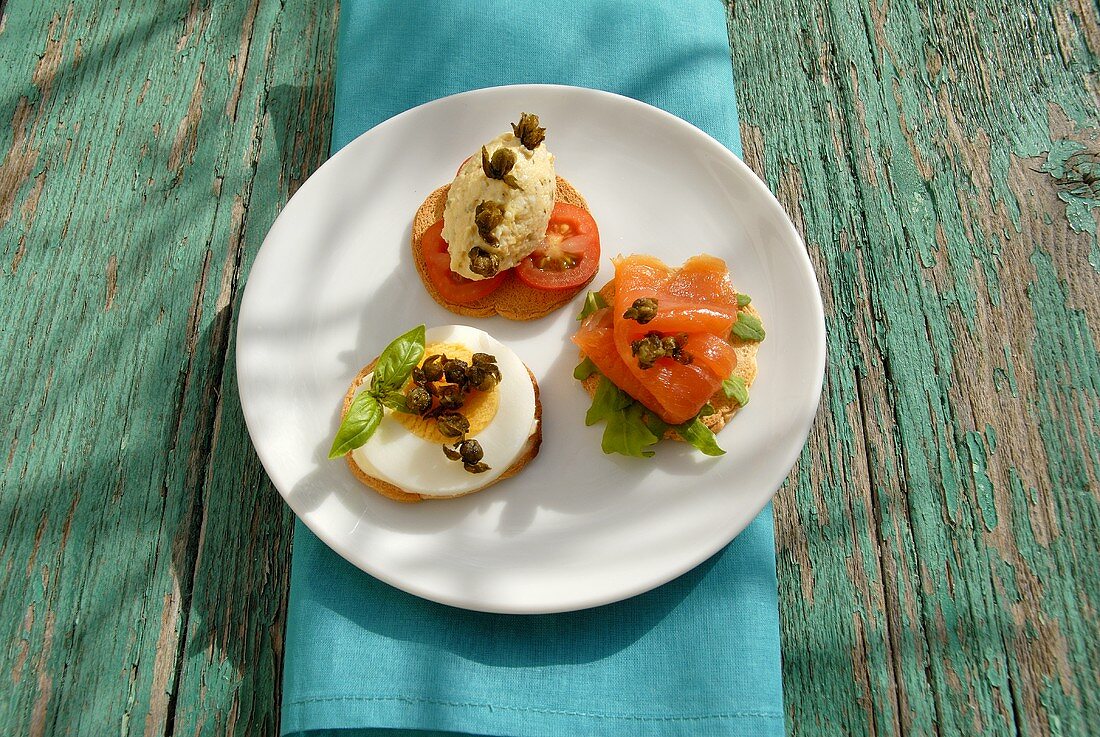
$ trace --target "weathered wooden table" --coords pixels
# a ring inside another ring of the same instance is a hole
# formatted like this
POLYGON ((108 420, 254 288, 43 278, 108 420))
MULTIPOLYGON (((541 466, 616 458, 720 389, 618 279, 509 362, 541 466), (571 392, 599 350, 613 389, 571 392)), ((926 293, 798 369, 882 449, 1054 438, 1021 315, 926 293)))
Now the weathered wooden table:
MULTIPOLYGON (((791 735, 1087 735, 1100 731, 1100 253, 1095 205, 1100 204, 1100 10, 1084 0, 950 0, 922 10, 888 0, 733 0, 729 10, 746 160, 773 187, 804 235, 824 294, 830 342, 825 396, 811 440, 775 504, 788 723, 791 735)), ((276 730, 292 516, 261 470, 243 425, 234 378, 233 337, 242 284, 265 233, 288 196, 327 156, 337 11, 328 0, 64 3, 59 0, 0 0, 0 115, 12 125, 0 128, 0 367, 0 734, 265 734, 276 730)))

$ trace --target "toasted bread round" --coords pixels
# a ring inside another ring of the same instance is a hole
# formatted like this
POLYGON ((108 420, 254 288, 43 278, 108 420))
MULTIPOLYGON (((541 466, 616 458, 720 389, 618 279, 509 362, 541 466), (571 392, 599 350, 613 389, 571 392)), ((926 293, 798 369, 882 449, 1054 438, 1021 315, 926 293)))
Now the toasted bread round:
MULTIPOLYGON (((515 462, 497 478, 475 489, 450 496, 431 496, 407 492, 394 484, 369 475, 355 462, 350 452, 345 455, 346 463, 358 480, 383 496, 399 502, 414 503, 423 500, 453 499, 480 491, 502 480, 516 475, 538 454, 542 439, 541 404, 538 384, 528 368, 528 373, 534 390, 536 427, 515 462)), ((341 421, 346 416, 355 397, 373 370, 378 359, 374 359, 362 369, 351 383, 343 401, 341 416, 341 421)))
MULTIPOLYGON (((750 387, 757 375, 757 365, 756 358, 760 343, 755 341, 747 341, 731 335, 728 340, 734 349, 737 359, 733 374, 741 378, 750 387)), ((714 433, 719 432, 737 412, 741 407, 737 400, 726 397, 720 388, 709 400, 716 412, 699 419, 714 433)), ((600 293, 608 304, 613 304, 615 292, 613 279, 601 288, 600 293)), ((595 393, 600 377, 595 374, 580 382, 590 396, 595 393)), ((664 434, 664 438, 679 441, 683 440, 676 431, 670 429, 664 434)), ((760 314, 750 305, 740 309, 758 318, 760 314)), ((583 350, 580 355, 583 360, 584 356, 583 350)))
MULTIPOLYGON (((570 302, 576 294, 589 285, 591 279, 571 289, 549 291, 531 288, 512 273, 507 273, 501 286, 484 298, 468 304, 459 304, 447 301, 436 289, 429 278, 422 248, 422 238, 425 231, 443 217, 445 203, 450 187, 449 183, 437 189, 426 198, 414 216, 411 241, 414 263, 425 288, 437 303, 454 313, 472 317, 484 317, 498 314, 508 319, 519 321, 533 320, 545 316, 570 302)), ((556 201, 589 209, 585 198, 566 180, 558 175, 556 201)))

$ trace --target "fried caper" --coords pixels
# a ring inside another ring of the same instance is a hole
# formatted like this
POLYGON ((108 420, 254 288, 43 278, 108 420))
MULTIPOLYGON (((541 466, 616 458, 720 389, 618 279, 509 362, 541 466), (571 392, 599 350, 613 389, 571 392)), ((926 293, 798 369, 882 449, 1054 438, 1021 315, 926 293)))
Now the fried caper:
POLYGON ((686 333, 681 333, 674 336, 663 336, 657 332, 649 332, 644 338, 631 342, 632 355, 637 356, 639 367, 644 370, 651 368, 661 357, 668 357, 682 364, 692 363, 692 356, 682 350, 687 338, 686 333))
POLYGON ((473 365, 486 364, 495 364, 497 361, 496 357, 490 354, 478 352, 473 354, 471 358, 473 365))
POLYGON ((660 337, 648 336, 644 338, 636 340, 631 343, 631 354, 637 357, 639 367, 644 370, 651 368, 659 358, 663 357, 667 354, 662 344, 660 337))
POLYGON ((470 266, 470 271, 484 277, 492 277, 499 271, 500 263, 499 256, 479 246, 475 246, 469 250, 470 266))
POLYGON ((634 301, 631 306, 623 314, 623 318, 635 321, 643 325, 648 323, 656 316, 658 304, 656 298, 639 298, 634 301))
POLYGON ((438 392, 439 406, 446 411, 451 411, 459 409, 463 404, 462 388, 457 385, 447 385, 439 388, 438 392))
POLYGON ((444 412, 437 417, 437 427, 442 434, 447 437, 460 437, 469 431, 470 425, 469 421, 463 414, 456 412, 444 412))
POLYGON ((499 381, 499 370, 495 366, 482 364, 475 364, 467 370, 467 389, 471 391, 475 389, 481 391, 485 392, 489 391, 495 387, 499 381))
POLYGON ((491 245, 496 245, 499 239, 491 232, 504 220, 504 207, 501 203, 493 201, 483 201, 476 206, 475 213, 475 224, 479 234, 484 241, 491 245))
POLYGON ((475 464, 482 460, 484 456, 484 452, 479 442, 475 439, 466 439, 460 444, 458 449, 462 461, 467 464, 475 464))
POLYGON ((505 148, 497 149, 490 158, 487 148, 482 146, 482 165, 485 176, 490 179, 495 179, 503 181, 510 187, 517 189, 522 189, 514 176, 510 173, 515 165, 516 161, 516 155, 512 150, 505 148))
POLYGON ((423 386, 413 386, 406 394, 406 405, 409 410, 419 415, 425 414, 432 407, 432 398, 429 392, 423 386))
POLYGON ((445 355, 436 354, 427 358, 424 362, 421 368, 423 374, 427 381, 439 381, 443 376, 443 363, 446 359, 445 355))
POLYGON ((449 359, 443 365, 443 375, 448 383, 463 385, 466 383, 466 372, 468 368, 468 364, 464 361, 460 359, 449 359))
POLYGON ((536 114, 522 113, 519 122, 511 124, 514 136, 518 138, 527 150, 533 150, 540 145, 545 138, 546 129, 539 125, 540 121, 536 114))

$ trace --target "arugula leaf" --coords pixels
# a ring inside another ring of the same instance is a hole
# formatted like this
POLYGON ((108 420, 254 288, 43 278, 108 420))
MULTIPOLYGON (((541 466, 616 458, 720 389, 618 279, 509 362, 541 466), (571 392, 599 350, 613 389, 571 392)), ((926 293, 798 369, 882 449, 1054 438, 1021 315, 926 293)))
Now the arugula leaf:
POLYGON ((730 399, 735 399, 739 405, 743 406, 747 404, 749 400, 749 393, 745 381, 740 377, 735 375, 723 382, 722 386, 725 396, 730 399))
POLYGON ((329 453, 329 458, 333 459, 342 456, 366 443, 377 427, 383 416, 383 408, 379 401, 367 391, 363 391, 355 398, 336 435, 329 453))
POLYGON ((398 390, 405 384, 412 370, 419 362, 423 355, 425 347, 425 326, 421 325, 416 327, 392 341, 380 355, 374 370, 370 390, 371 394, 380 397, 388 391, 398 390))
POLYGON ((697 417, 690 421, 673 427, 683 439, 708 456, 723 456, 726 452, 718 446, 714 433, 697 417))
POLYGON ((598 310, 608 306, 606 301, 599 292, 589 291, 586 297, 584 305, 577 319, 582 320, 598 310))
POLYGON ((617 387, 605 376, 601 376, 590 407, 586 414, 585 422, 588 427, 602 420, 606 420, 617 412, 622 411, 634 401, 631 397, 617 387))
POLYGON ((655 453, 648 448, 659 442, 668 429, 673 429, 686 441, 705 454, 711 456, 721 456, 726 452, 718 446, 714 435, 699 418, 715 411, 708 403, 693 420, 679 425, 669 425, 617 387, 606 377, 601 375, 592 402, 584 421, 590 426, 602 420, 607 423, 600 443, 604 453, 617 453, 632 457, 651 457, 655 453))
POLYGON ((408 409, 405 395, 399 391, 387 391, 386 393, 376 397, 384 406, 392 410, 401 412, 412 415, 412 411, 408 409))
POLYGON ((736 302, 739 307, 745 307, 751 303, 751 298, 749 295, 741 293, 737 293, 736 298, 736 302))
POLYGON ((645 449, 657 443, 661 439, 642 420, 646 410, 640 403, 632 401, 626 408, 617 410, 608 415, 601 443, 602 451, 607 454, 616 453, 632 457, 646 458, 654 455, 654 451, 645 449))
POLYGON ((573 375, 576 380, 583 381, 598 371, 597 367, 595 365, 589 358, 585 357, 581 362, 574 370, 573 375))
POLYGON ((643 415, 643 420, 648 428, 659 438, 663 438, 664 435, 670 427, 669 425, 659 418, 656 414, 646 409, 643 415))
POLYGON ((737 321, 732 325, 732 333, 737 336, 745 340, 758 342, 764 340, 765 336, 765 331, 759 318, 746 312, 739 312, 737 321))

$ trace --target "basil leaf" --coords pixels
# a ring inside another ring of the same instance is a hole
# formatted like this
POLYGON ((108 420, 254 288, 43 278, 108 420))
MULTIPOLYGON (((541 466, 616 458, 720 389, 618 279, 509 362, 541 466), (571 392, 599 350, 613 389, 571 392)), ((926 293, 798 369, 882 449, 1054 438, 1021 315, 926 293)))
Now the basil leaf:
POLYGON ((749 396, 748 389, 745 382, 741 377, 735 375, 722 382, 722 388, 724 393, 727 398, 736 400, 739 405, 743 406, 747 404, 749 400, 749 396))
POLYGON ((606 301, 599 292, 589 291, 586 297, 584 305, 577 319, 582 320, 600 309, 608 306, 606 301))
POLYGON ((738 337, 750 341, 763 341, 765 337, 765 333, 760 319, 755 316, 745 312, 739 312, 737 321, 732 327, 732 333, 738 337))
POLYGON ((387 392, 378 398, 381 403, 386 407, 392 410, 408 414, 414 413, 408 409, 405 395, 397 390, 387 392))
POLYGON ((587 426, 593 425, 601 420, 605 420, 629 406, 633 401, 627 394, 619 389, 606 377, 601 376, 590 407, 586 414, 585 422, 587 426))
POLYGON ((366 443, 377 427, 383 416, 383 409, 378 400, 367 391, 363 391, 355 398, 336 435, 329 453, 329 459, 338 458, 359 447, 366 443))
POLYGON ((379 357, 374 370, 370 390, 375 396, 381 396, 386 392, 402 388, 414 367, 418 364, 423 355, 425 346, 425 325, 420 325, 397 338, 386 347, 379 357))
POLYGON ((726 452, 718 446, 714 433, 698 418, 674 427, 678 434, 687 442, 708 456, 722 456, 726 452))
POLYGON ((631 457, 646 458, 654 456, 654 451, 645 449, 657 443, 661 439, 642 420, 645 410, 640 403, 632 401, 626 408, 617 410, 608 415, 601 443, 602 451, 607 454, 616 453, 631 457))
POLYGON ((598 371, 597 367, 595 365, 590 359, 586 357, 581 362, 574 370, 573 375, 576 380, 583 381, 598 371))
POLYGON ((745 307, 751 303, 751 298, 749 295, 741 293, 737 293, 736 298, 736 302, 739 307, 745 307))

